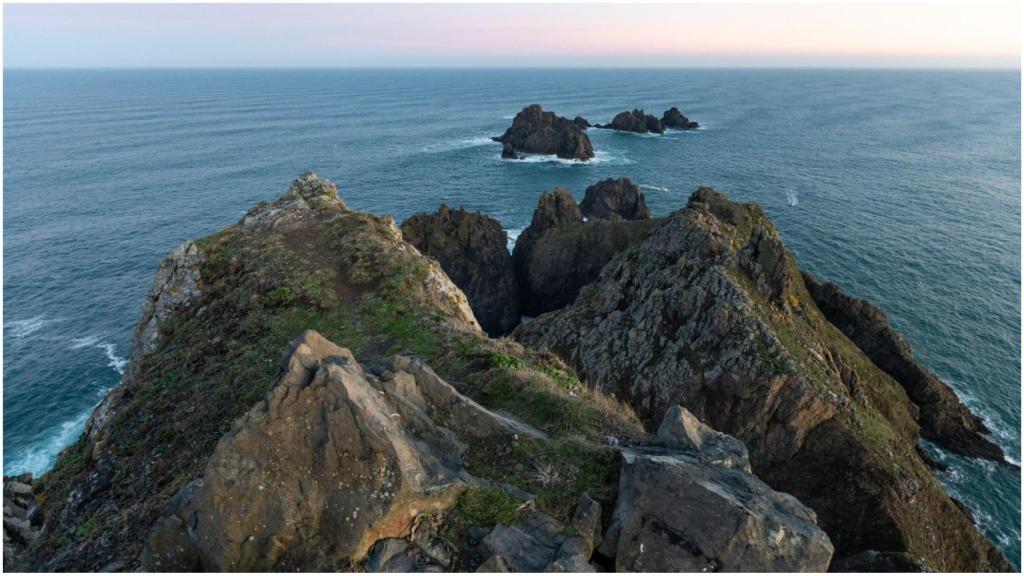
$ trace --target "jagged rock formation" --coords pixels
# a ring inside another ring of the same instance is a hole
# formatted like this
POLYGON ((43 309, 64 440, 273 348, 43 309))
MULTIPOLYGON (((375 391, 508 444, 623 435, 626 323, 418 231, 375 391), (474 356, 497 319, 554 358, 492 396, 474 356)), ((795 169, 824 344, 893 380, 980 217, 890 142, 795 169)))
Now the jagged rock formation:
POLYGON ((621 112, 614 117, 611 123, 607 124, 601 127, 615 130, 639 133, 654 133, 661 134, 665 132, 665 127, 658 118, 639 109, 621 112))
POLYGON ((493 138, 496 141, 510 145, 513 151, 537 154, 555 155, 560 158, 581 160, 586 161, 594 157, 594 149, 588 137, 574 121, 558 116, 551 112, 544 111, 540 105, 534 104, 526 107, 515 116, 511 125, 502 136, 493 138))
POLYGON ((687 207, 662 220, 644 241, 627 248, 606 265, 597 281, 583 289, 572 306, 537 318, 517 328, 514 336, 527 345, 556 352, 572 363, 587 382, 628 401, 647 421, 656 421, 674 404, 682 405, 717 429, 735 436, 746 444, 754 472, 772 487, 789 492, 811 507, 833 542, 838 560, 870 550, 904 552, 939 570, 1007 570, 1011 565, 948 497, 917 454, 918 429, 913 417, 914 406, 900 387, 824 317, 809 294, 794 259, 783 247, 779 233, 756 204, 737 204, 708 188, 694 192, 687 207))
POLYGON ((677 107, 673 107, 664 112, 661 122, 666 129, 687 130, 699 128, 699 123, 689 120, 677 107))
POLYGON ((437 263, 407 242, 392 220, 346 209, 330 182, 306 173, 282 199, 255 207, 238 223, 196 242, 195 294, 158 321, 121 386, 98 407, 84 434, 34 486, 42 528, 34 544, 5 566, 5 570, 80 571, 186 568, 452 571, 530 569, 558 571, 708 562, 745 572, 780 567, 818 569, 829 561, 810 512, 745 472, 748 461, 770 487, 804 495, 845 559, 890 566, 903 555, 938 569, 1005 569, 1010 566, 942 492, 912 451, 916 432, 902 391, 820 315, 770 223, 754 207, 735 205, 706 190, 669 219, 587 223, 564 190, 541 201, 532 244, 540 252, 575 235, 583 247, 608 230, 642 230, 649 238, 630 241, 572 307, 534 320, 558 333, 565 317, 588 318, 577 337, 589 340, 620 321, 632 324, 591 345, 599 356, 569 355, 589 383, 555 354, 483 334, 465 296, 437 263), (646 419, 669 412, 653 438, 629 405, 597 390, 605 386, 637 405, 646 419), (654 395, 667 389, 675 399, 659 410, 638 400, 633 383, 654 395), (699 368, 667 375, 668 357, 699 368), (605 358, 624 362, 620 372, 598 370, 605 358), (729 518, 731 529, 708 530, 710 518, 729 518), (660 523, 686 539, 649 534, 660 523), (609 533, 601 509, 620 519, 609 533), (659 480, 637 485, 637 473, 659 480), (700 419, 743 440, 719 434, 700 419))
POLYGON ((639 187, 627 178, 606 179, 586 188, 583 202, 579 206, 582 215, 589 219, 622 220, 638 220, 651 218, 651 213, 645 202, 645 198, 639 187))
POLYGON ((3 564, 10 567, 39 537, 42 517, 36 499, 31 474, 25 474, 20 476, 3 478, 3 564))
POLYGON ((590 122, 581 116, 577 116, 573 119, 573 123, 582 130, 585 130, 591 127, 590 122))
POLYGON ((810 294, 825 317, 849 338, 879 367, 899 383, 919 410, 918 422, 921 427, 921 435, 952 451, 966 456, 1001 461, 1005 459, 1002 449, 983 435, 989 432, 980 418, 963 405, 949 386, 914 360, 911 347, 889 324, 885 313, 872 303, 846 295, 839 287, 832 283, 821 284, 810 274, 803 272, 803 279, 810 294))
POLYGON ((507 234, 498 221, 480 213, 470 213, 463 209, 453 210, 443 203, 435 214, 415 214, 403 222, 401 229, 404 239, 428 256, 436 259, 450 279, 465 293, 476 319, 488 334, 495 336, 507 334, 518 324, 520 318, 518 284, 507 247, 507 234))
POLYGON ((358 563, 378 540, 407 536, 417 516, 448 510, 473 480, 460 461, 467 437, 434 422, 452 421, 472 438, 484 437, 499 444, 512 442, 517 435, 537 434, 527 427, 490 412, 457 392, 421 363, 404 358, 393 358, 379 376, 364 370, 349 350, 338 347, 311 330, 294 342, 282 368, 282 374, 263 401, 243 416, 220 442, 208 462, 202 480, 187 485, 173 499, 155 527, 143 558, 143 569, 153 571, 211 571, 318 570, 358 563))
POLYGON ((621 221, 595 220, 584 222, 579 206, 569 192, 562 188, 558 188, 552 193, 543 193, 530 225, 518 237, 512 255, 515 272, 520 284, 522 314, 532 316, 560 308, 573 302, 582 287, 595 280, 603 267, 621 250, 642 240, 652 226, 652 220, 621 221))

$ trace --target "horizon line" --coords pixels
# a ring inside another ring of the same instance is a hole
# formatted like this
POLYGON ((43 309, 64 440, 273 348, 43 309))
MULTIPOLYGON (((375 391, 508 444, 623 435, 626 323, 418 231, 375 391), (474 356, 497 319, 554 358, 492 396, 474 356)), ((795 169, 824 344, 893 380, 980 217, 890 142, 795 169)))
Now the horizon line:
POLYGON ((938 71, 1022 71, 1019 62, 1017 66, 983 65, 878 65, 839 64, 831 65, 698 65, 656 65, 638 66, 616 65, 543 65, 529 66, 507 65, 350 65, 328 66, 233 65, 223 66, 190 65, 172 66, 4 66, 3 71, 131 71, 164 70, 845 70, 938 71))

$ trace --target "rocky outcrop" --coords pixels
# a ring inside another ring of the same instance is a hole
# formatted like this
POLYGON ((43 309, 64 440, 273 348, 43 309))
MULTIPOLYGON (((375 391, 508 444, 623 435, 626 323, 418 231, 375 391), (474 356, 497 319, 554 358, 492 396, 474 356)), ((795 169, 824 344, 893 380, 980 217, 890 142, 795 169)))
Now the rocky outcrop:
POLYGON ((601 549, 606 555, 614 557, 616 572, 822 572, 827 570, 834 548, 825 533, 817 527, 814 513, 791 496, 774 491, 755 477, 737 469, 705 465, 684 453, 625 449, 617 504, 601 549))
POLYGON ((506 142, 503 146, 501 154, 501 158, 504 159, 519 160, 526 158, 522 155, 517 153, 510 143, 506 142))
POLYGON ((604 267, 596 281, 583 289, 573 305, 517 327, 515 338, 530 346, 555 352, 573 364, 587 383, 628 401, 647 422, 657 422, 672 405, 679 404, 716 429, 737 437, 747 446, 753 471, 771 487, 791 493, 813 509, 841 559, 869 550, 905 552, 940 570, 1009 569, 1009 563, 948 497, 917 454, 918 432, 912 405, 902 388, 824 318, 806 289, 794 258, 784 249, 779 234, 757 205, 735 203, 710 189, 696 191, 686 208, 658 223, 645 240, 627 248, 604 267))
POLYGON ((38 538, 42 529, 42 516, 37 502, 31 474, 25 474, 20 476, 3 478, 3 564, 10 567, 38 538))
POLYGON ((533 104, 525 108, 516 115, 511 125, 502 136, 493 139, 511 146, 513 151, 536 154, 555 155, 561 158, 586 161, 594 157, 594 149, 588 137, 574 121, 558 116, 551 112, 545 112, 539 104, 533 104))
POLYGON ((349 350, 338 347, 311 330, 296 340, 265 400, 242 417, 218 444, 201 480, 188 485, 173 498, 154 528, 142 560, 145 571, 324 569, 360 561, 377 541, 408 535, 417 516, 450 509, 458 496, 472 481, 460 459, 466 446, 455 431, 434 422, 449 420, 467 423, 473 436, 490 436, 491 441, 508 442, 528 429, 486 410, 454 390, 419 362, 397 357, 378 375, 366 372, 349 350))
POLYGON ((404 221, 401 227, 403 238, 425 254, 437 260, 446 274, 465 294, 477 320, 485 331, 492 336, 505 335, 519 323, 519 292, 511 257, 507 248, 507 234, 497 220, 477 212, 471 213, 462 208, 453 210, 443 203, 436 213, 414 215, 404 221))
POLYGON ((590 564, 589 560, 600 537, 600 506, 584 493, 577 502, 575 514, 567 527, 547 514, 531 509, 526 512, 521 520, 512 525, 498 524, 482 538, 480 553, 487 557, 478 571, 529 572, 596 572, 596 567, 590 564))
POLYGON ((661 122, 665 128, 680 130, 689 130, 699 128, 699 123, 689 120, 677 107, 673 107, 664 112, 661 122))
POLYGON ((585 197, 579 207, 583 216, 589 219, 622 220, 630 220, 651 219, 651 213, 645 202, 645 198, 639 187, 627 178, 606 179, 588 187, 585 191, 585 197))
POLYGON ((639 109, 621 112, 614 117, 611 123, 604 125, 603 128, 636 133, 653 133, 662 134, 666 130, 662 123, 658 118, 639 109))
POLYGON ((530 225, 519 235, 512 254, 515 271, 520 284, 522 313, 531 316, 557 309, 573 302, 581 288, 597 278, 601 270, 618 252, 642 240, 652 225, 652 220, 623 221, 595 220, 584 222, 580 208, 569 192, 557 187, 554 193, 543 193, 530 225))
POLYGON ((657 431, 656 438, 664 446, 693 453, 703 463, 721 467, 738 469, 750 473, 751 469, 747 450, 743 443, 735 438, 717 431, 703 423, 689 411, 677 404, 668 409, 657 431))
POLYGON ((804 271, 803 276, 807 289, 824 316, 849 338, 878 366, 899 383, 919 410, 918 422, 921 428, 921 435, 952 451, 966 456, 1001 461, 1005 459, 1002 449, 983 435, 989 432, 982 420, 963 405, 950 387, 914 360, 910 345, 890 325, 884 312, 872 303, 846 295, 839 287, 832 283, 823 284, 804 271))
POLYGON ((584 118, 580 116, 576 116, 573 120, 573 122, 576 126, 582 130, 585 130, 591 127, 590 122, 584 118))

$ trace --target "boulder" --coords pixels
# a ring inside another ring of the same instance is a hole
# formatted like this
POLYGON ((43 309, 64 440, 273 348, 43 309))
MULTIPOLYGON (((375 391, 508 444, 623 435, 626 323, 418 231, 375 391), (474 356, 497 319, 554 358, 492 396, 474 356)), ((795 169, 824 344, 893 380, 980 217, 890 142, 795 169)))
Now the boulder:
POLYGON ((645 202, 645 198, 639 187, 627 178, 606 179, 588 187, 585 192, 585 197, 579 208, 584 216, 589 219, 624 220, 630 220, 651 219, 651 213, 645 202))
POLYGON ((581 290, 573 304, 518 326, 513 336, 527 346, 556 353, 574 366, 583 381, 628 402, 652 426, 674 405, 683 406, 705 423, 744 442, 753 471, 773 488, 786 491, 814 510, 841 559, 868 550, 908 553, 941 570, 1008 568, 1008 562, 939 486, 916 450, 919 438, 914 405, 900 386, 822 315, 806 287, 795 259, 785 248, 778 232, 758 205, 737 203, 708 188, 694 192, 686 208, 657 221, 644 240, 622 249, 601 271, 598 278, 581 290))
POLYGON ((639 572, 825 572, 834 550, 827 536, 816 524, 815 514, 793 497, 773 490, 752 475, 737 469, 710 466, 682 453, 623 449, 624 463, 620 476, 619 495, 610 525, 601 548, 603 555, 614 557, 616 571, 639 572))
POLYGON ((918 422, 921 427, 921 435, 958 454, 1002 462, 1006 460, 1001 448, 985 436, 989 431, 981 419, 970 411, 959 399, 953 390, 934 374, 915 361, 910 345, 891 327, 884 312, 871 302, 846 295, 838 286, 832 283, 822 283, 804 271, 803 278, 807 289, 826 318, 856 344, 872 361, 900 384, 919 410, 918 422))
MULTIPOLYGON (((142 562, 144 571, 319 570, 361 561, 378 541, 406 537, 418 516, 449 509, 473 479, 465 471, 460 456, 467 446, 454 431, 434 421, 479 422, 473 434, 490 436, 491 442, 511 442, 519 430, 505 417, 495 416, 457 392, 416 361, 395 357, 380 378, 364 369, 349 352, 309 330, 294 342, 284 361, 281 374, 263 401, 243 416, 221 440, 207 464, 203 478, 185 487, 171 500, 152 531, 142 562)), ((404 566, 406 561, 391 550, 373 557, 382 566, 404 566)))
POLYGON ((525 108, 516 115, 511 125, 502 136, 493 138, 499 142, 510 145, 514 151, 537 154, 555 155, 561 158, 586 161, 594 157, 594 149, 587 135, 572 120, 544 111, 540 105, 534 104, 525 108))
POLYGON ((507 248, 507 234, 498 221, 479 212, 471 213, 462 208, 453 210, 443 203, 435 214, 415 214, 404 221, 401 227, 403 238, 425 254, 437 260, 446 274, 465 294, 476 319, 489 335, 498 336, 509 333, 519 322, 519 292, 511 257, 507 248))
POLYGON ((611 123, 603 126, 614 130, 638 133, 664 133, 665 128, 660 121, 654 115, 646 114, 643 110, 635 109, 634 110, 621 112, 614 117, 611 123))
POLYGON ((699 123, 689 120, 677 107, 673 107, 664 112, 661 122, 666 129, 687 130, 699 128, 699 123))
POLYGON ((580 209, 569 192, 557 187, 554 193, 544 193, 541 197, 531 223, 519 236, 512 253, 513 262, 520 288, 522 313, 531 316, 554 310, 572 303, 582 287, 597 279, 601 270, 618 252, 642 240, 652 226, 653 220, 622 221, 596 220, 584 222, 580 209))
POLYGON ((742 442, 735 438, 717 431, 703 423, 689 411, 676 404, 667 411, 657 431, 656 437, 665 446, 694 453, 702 463, 751 472, 748 453, 742 442))
POLYGON ((547 572, 594 572, 598 570, 588 561, 600 540, 601 509, 599 504, 582 493, 577 503, 576 510, 568 526, 563 525, 551 516, 533 509, 527 510, 521 519, 513 525, 496 525, 481 541, 482 554, 488 558, 477 571, 547 572))

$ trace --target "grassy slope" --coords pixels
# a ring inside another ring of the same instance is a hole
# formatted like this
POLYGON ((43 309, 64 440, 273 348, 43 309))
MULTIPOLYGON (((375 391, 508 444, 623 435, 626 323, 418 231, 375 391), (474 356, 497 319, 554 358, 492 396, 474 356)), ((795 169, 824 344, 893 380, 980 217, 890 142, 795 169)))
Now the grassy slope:
MULTIPOLYGON (((203 293, 199 301, 163 325, 161 346, 143 360, 138 376, 127 384, 97 460, 83 439, 62 454, 53 470, 41 479, 48 530, 22 563, 29 568, 96 570, 115 560, 134 568, 150 527, 166 501, 184 484, 200 475, 221 434, 267 392, 288 342, 306 329, 314 329, 364 360, 392 353, 423 355, 438 373, 487 406, 505 410, 550 433, 552 440, 525 442, 518 452, 496 460, 486 446, 472 449, 467 463, 475 474, 518 483, 540 495, 540 506, 560 516, 567 515, 567 494, 587 490, 610 506, 618 476, 614 452, 600 443, 606 433, 625 438, 642 436, 640 425, 629 409, 589 392, 556 357, 529 353, 513 342, 493 340, 457 321, 424 290, 427 260, 400 244, 390 219, 350 212, 286 236, 259 234, 237 224, 198 242, 206 256, 201 272, 203 293), (65 513, 65 501, 84 486, 98 485, 104 486, 65 513), (532 481, 534 471, 558 466, 555 480, 532 481)), ((476 498, 486 511, 493 499, 476 498)))

